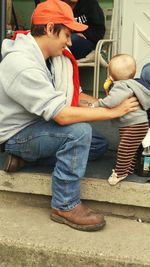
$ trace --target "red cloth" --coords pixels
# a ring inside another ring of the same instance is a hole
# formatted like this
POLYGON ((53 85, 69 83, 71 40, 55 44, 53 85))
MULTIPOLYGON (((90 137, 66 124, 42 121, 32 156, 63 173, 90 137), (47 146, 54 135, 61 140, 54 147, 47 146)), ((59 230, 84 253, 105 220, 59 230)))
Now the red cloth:
MULTIPOLYGON (((71 105, 73 106, 77 106, 78 105, 79 93, 80 84, 79 79, 79 75, 77 62, 73 55, 69 50, 65 49, 64 48, 63 55, 67 57, 71 60, 73 67, 73 78, 74 90, 73 94, 72 101, 71 105)), ((18 34, 20 34, 21 33, 26 35, 31 31, 27 30, 29 31, 17 30, 19 31, 15 31, 12 37, 12 40, 15 40, 17 35, 18 34)))
POLYGON ((79 77, 78 67, 77 62, 72 53, 70 52, 69 52, 66 48, 63 52, 64 55, 68 57, 71 61, 73 66, 73 78, 74 90, 73 94, 72 103, 71 105, 73 106, 77 106, 78 105, 79 91, 80 86, 79 77))

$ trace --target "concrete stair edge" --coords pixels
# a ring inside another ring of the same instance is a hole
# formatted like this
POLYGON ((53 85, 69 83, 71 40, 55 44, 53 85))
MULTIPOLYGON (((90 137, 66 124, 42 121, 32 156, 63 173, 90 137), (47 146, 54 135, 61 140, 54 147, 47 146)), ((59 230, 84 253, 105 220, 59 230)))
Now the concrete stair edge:
POLYGON ((131 267, 129 266, 136 267, 150 267, 150 263, 137 259, 132 259, 124 257, 114 256, 103 256, 102 253, 98 255, 87 253, 86 252, 82 253, 78 253, 75 251, 61 250, 61 251, 54 248, 38 247, 33 244, 24 244, 18 243, 14 244, 13 241, 0 240, 0 260, 3 267, 13 267, 28 266, 40 267, 42 266, 47 267, 51 266, 56 267, 64 267, 63 262, 65 262, 65 267, 88 267, 86 266, 93 267, 131 267))
POLYGON ((107 223, 105 228, 101 231, 93 232, 94 233, 77 231, 65 225, 53 222, 49 217, 50 208, 43 208, 27 206, 23 206, 19 203, 15 205, 7 203, 5 204, 0 202, 0 257, 0 267, 18 267, 22 266, 27 267, 51 267, 49 266, 58 267, 109 267, 150 267, 150 262, 149 253, 150 245, 148 236, 150 228, 150 224, 142 223, 132 220, 108 216, 106 219, 107 223))
MULTIPOLYGON (((150 184, 144 184, 124 181, 115 186, 110 186, 105 179, 87 178, 86 177, 81 180, 81 199, 87 200, 91 200, 101 202, 105 202, 125 205, 129 205, 141 207, 150 208, 150 184)), ((26 173, 28 172, 7 173, 3 171, 0 171, 0 191, 4 191, 24 193, 29 193, 33 194, 50 196, 52 195, 51 188, 51 175, 43 173, 26 173)))

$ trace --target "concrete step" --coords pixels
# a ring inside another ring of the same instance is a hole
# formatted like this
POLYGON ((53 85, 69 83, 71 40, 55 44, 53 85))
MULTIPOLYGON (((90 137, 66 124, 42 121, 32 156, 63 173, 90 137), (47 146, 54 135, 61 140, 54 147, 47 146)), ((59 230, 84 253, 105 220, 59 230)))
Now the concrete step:
MULTIPOLYGON (((86 177, 81 180, 81 199, 85 200, 90 201, 92 205, 106 213, 109 214, 119 215, 137 219, 140 219, 144 221, 150 222, 150 183, 139 183, 124 181, 115 186, 110 186, 106 179, 101 179, 90 177, 86 177)), ((39 195, 48 196, 52 196, 51 187, 51 174, 45 173, 26 172, 8 173, 3 172, 5 171, 0 171, 0 191, 13 192, 32 194, 39 195)))
MULTIPOLYGON (((102 159, 88 163, 86 172, 84 177, 81 181, 81 199, 88 201, 90 201, 90 205, 92 205, 107 214, 119 215, 136 219, 139 219, 143 221, 150 222, 150 177, 139 177, 135 175, 128 176, 128 179, 123 181, 117 185, 113 187, 108 184, 107 180, 115 163, 115 159, 116 155, 114 151, 110 150, 102 159)), ((4 153, 0 155, 0 191, 11 192, 16 192, 21 193, 32 194, 40 196, 52 196, 51 187, 51 174, 49 169, 49 165, 45 165, 42 161, 42 164, 37 164, 27 167, 16 173, 7 173, 2 171, 5 158, 8 155, 4 153)))
POLYGON ((107 225, 103 230, 90 233, 77 231, 68 227, 68 226, 56 223, 49 219, 50 209, 46 207, 33 206, 33 198, 38 196, 29 194, 28 203, 27 198, 23 198, 24 194, 20 194, 1 191, 0 196, 0 266, 5 267, 88 267, 150 267, 150 243, 149 239, 150 233, 150 224, 146 223, 141 223, 133 220, 116 217, 106 216, 107 225))

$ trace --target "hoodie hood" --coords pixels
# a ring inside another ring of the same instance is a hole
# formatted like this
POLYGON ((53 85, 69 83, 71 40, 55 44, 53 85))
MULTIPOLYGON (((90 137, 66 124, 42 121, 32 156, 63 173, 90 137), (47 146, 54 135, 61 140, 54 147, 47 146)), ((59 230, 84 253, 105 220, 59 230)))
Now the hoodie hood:
POLYGON ((137 98, 139 102, 142 106, 144 110, 148 110, 150 107, 150 90, 148 89, 144 86, 138 82, 134 80, 130 79, 125 81, 124 81, 129 88, 131 88, 134 94, 137 98))
POLYGON ((45 61, 42 53, 40 49, 35 40, 30 33, 31 32, 26 32, 26 34, 18 33, 16 36, 15 41, 12 39, 4 39, 4 41, 2 43, 2 50, 1 48, 2 59, 9 55, 10 57, 12 52, 13 52, 13 56, 15 52, 16 54, 16 55, 20 53, 23 54, 28 57, 29 60, 29 57, 31 61, 35 60, 35 58, 38 58, 43 67, 43 63, 46 67, 45 62, 45 61), (33 52, 34 50, 34 54, 33 52))

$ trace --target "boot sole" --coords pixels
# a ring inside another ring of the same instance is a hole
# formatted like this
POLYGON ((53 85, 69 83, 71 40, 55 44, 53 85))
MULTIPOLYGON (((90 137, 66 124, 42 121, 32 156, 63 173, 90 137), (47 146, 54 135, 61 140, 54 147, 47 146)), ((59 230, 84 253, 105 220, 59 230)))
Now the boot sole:
POLYGON ((101 230, 105 225, 106 224, 105 220, 103 223, 94 225, 81 225, 75 224, 64 218, 55 214, 51 214, 50 217, 53 221, 63 224, 65 224, 71 227, 72 228, 82 231, 89 231, 89 232, 101 230))
POLYGON ((10 164, 11 166, 12 156, 10 155, 8 155, 6 161, 5 161, 3 170, 6 172, 9 172, 10 164))

